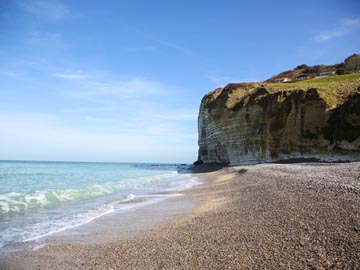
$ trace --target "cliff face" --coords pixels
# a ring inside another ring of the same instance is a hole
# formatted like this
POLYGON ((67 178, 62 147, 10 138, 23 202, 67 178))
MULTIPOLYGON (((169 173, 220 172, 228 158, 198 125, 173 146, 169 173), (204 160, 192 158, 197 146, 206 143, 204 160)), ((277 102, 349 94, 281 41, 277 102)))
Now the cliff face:
POLYGON ((201 102, 198 122, 199 136, 199 159, 206 163, 227 163, 234 164, 262 162, 301 157, 312 157, 329 160, 334 159, 343 159, 352 160, 360 158, 360 90, 356 91, 342 98, 338 103, 336 107, 331 109, 325 100, 321 97, 316 89, 269 92, 264 85, 245 84, 231 84, 222 89, 218 89, 206 95, 201 102))

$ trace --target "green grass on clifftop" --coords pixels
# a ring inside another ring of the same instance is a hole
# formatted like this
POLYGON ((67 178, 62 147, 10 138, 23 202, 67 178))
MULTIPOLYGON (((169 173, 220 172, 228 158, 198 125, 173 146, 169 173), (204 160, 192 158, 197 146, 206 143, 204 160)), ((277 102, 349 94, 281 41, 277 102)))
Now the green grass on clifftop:
POLYGON ((312 88, 316 89, 321 98, 327 103, 328 109, 335 109, 345 102, 350 94, 360 91, 360 73, 352 73, 354 74, 340 75, 335 75, 319 78, 315 78, 301 81, 297 81, 282 83, 256 82, 230 83, 223 88, 219 88, 205 95, 203 101, 205 106, 210 109, 216 106, 218 100, 224 99, 225 105, 229 109, 233 108, 247 95, 254 93, 260 88, 265 88, 270 94, 282 91, 290 91, 303 90, 305 91, 312 88))
POLYGON ((315 78, 301 81, 297 81, 284 83, 263 83, 262 85, 271 93, 279 91, 288 91, 301 89, 306 90, 310 88, 315 88, 318 92, 321 97, 325 100, 328 105, 330 109, 336 108, 338 105, 342 104, 348 95, 357 91, 358 87, 360 87, 360 73, 353 73, 355 74, 341 75, 334 75, 321 78, 315 78))

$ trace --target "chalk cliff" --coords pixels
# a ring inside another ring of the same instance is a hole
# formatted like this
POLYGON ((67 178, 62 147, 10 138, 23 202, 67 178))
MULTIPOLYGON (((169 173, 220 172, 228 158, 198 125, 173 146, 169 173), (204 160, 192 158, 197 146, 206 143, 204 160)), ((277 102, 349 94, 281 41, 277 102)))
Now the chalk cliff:
POLYGON ((240 164, 264 162, 303 157, 312 157, 327 160, 355 160, 360 158, 360 82, 356 81, 348 92, 339 90, 333 95, 321 89, 312 88, 283 90, 277 89, 281 84, 268 84, 252 83, 230 84, 205 95, 201 103, 198 120, 199 140, 199 154, 198 159, 206 163, 217 163, 240 164))

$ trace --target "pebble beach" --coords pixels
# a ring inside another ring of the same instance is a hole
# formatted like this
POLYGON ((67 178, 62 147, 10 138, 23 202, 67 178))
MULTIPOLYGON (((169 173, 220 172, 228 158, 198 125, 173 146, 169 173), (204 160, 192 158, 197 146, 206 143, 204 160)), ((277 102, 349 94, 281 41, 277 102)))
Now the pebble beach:
MULTIPOLYGON (((200 179, 203 183, 183 192, 184 196, 175 197, 161 205, 163 214, 140 211, 133 216, 133 220, 153 220, 141 228, 121 225, 121 219, 111 223, 113 227, 120 226, 121 230, 111 229, 106 231, 106 241, 78 241, 76 236, 50 241, 38 249, 22 251, 0 258, 0 269, 360 269, 360 161, 351 163, 318 163, 266 164, 218 168, 198 167, 193 170, 194 176, 200 179)), ((101 231, 97 231, 97 237, 101 236, 101 231)))

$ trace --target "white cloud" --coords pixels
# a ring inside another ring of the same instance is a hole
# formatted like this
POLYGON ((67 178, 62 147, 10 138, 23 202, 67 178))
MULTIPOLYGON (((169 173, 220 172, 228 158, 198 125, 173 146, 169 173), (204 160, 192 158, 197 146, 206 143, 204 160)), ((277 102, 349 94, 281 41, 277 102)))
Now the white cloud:
POLYGON ((177 112, 177 113, 159 114, 153 116, 160 119, 168 120, 177 121, 188 121, 197 120, 198 114, 199 113, 183 112, 177 112))
POLYGON ((115 119, 111 118, 99 117, 88 115, 86 116, 84 116, 84 120, 88 122, 99 123, 112 123, 116 122, 115 119))
POLYGON ((157 49, 157 46, 149 45, 150 46, 142 45, 144 46, 136 45, 132 46, 134 47, 129 47, 124 49, 125 51, 133 53, 142 52, 146 52, 153 51, 157 49))
POLYGON ((49 111, 49 115, 33 115, 31 109, 26 115, 12 114, 5 115, 0 113, 0 121, 4 132, 0 132, 0 159, 23 159, 111 161, 190 162, 196 159, 197 144, 196 125, 198 101, 191 101, 183 94, 183 90, 155 80, 138 76, 124 79, 119 79, 108 74, 77 70, 63 69, 65 72, 49 73, 60 78, 55 84, 47 84, 45 88, 50 92, 55 92, 63 101, 49 111), (83 75, 82 79, 72 76, 68 75, 83 75))
POLYGON ((233 80, 230 77, 226 76, 208 76, 208 79, 212 82, 218 87, 223 87, 227 84, 231 82, 233 80))
POLYGON ((135 32, 139 34, 144 37, 144 38, 154 42, 159 45, 165 47, 169 48, 185 55, 192 57, 199 57, 201 56, 197 53, 185 47, 181 46, 162 37, 142 31, 139 30, 135 30, 135 32))
POLYGON ((63 34, 58 33, 46 32, 31 32, 26 40, 24 45, 36 50, 47 51, 47 50, 53 52, 55 51, 69 48, 70 46, 64 39, 62 35, 63 34))
POLYGON ((29 13, 49 19, 54 20, 59 20, 64 18, 68 16, 70 13, 69 9, 62 3, 60 1, 54 0, 20 0, 17 2, 19 6, 29 13))
POLYGON ((337 26, 335 26, 333 30, 327 31, 321 33, 315 37, 315 41, 322 42, 334 39, 351 33, 354 32, 360 28, 360 19, 346 19, 341 21, 340 21, 337 26))
POLYGON ((69 73, 58 73, 53 75, 59 78, 68 79, 83 79, 87 78, 87 76, 83 74, 69 73))
POLYGON ((10 72, 4 71, 6 72, 0 72, 1 75, 9 77, 15 77, 21 75, 18 73, 10 72))
POLYGON ((317 41, 325 41, 330 40, 335 38, 340 37, 346 34, 348 32, 343 30, 337 30, 339 31, 326 32, 319 35, 316 38, 317 41))
POLYGON ((352 26, 356 25, 359 26, 360 24, 360 19, 346 19, 342 21, 341 24, 345 26, 352 26))
POLYGON ((112 103, 117 100, 121 100, 125 105, 131 102, 136 102, 149 101, 148 99, 164 98, 178 91, 175 87, 166 85, 162 83, 141 77, 135 77, 123 80, 99 79, 92 79, 78 80, 78 81, 73 90, 69 91, 69 95, 77 98, 91 100, 95 98, 112 103))
POLYGON ((85 103, 83 106, 65 111, 76 113, 87 113, 118 114, 120 118, 135 119, 146 119, 149 121, 162 121, 166 120, 177 121, 196 121, 198 112, 198 105, 196 101, 190 103, 182 94, 182 89, 156 81, 141 77, 135 77, 123 80, 99 79, 93 79, 97 76, 91 76, 91 79, 77 80, 70 80, 71 84, 67 86, 67 94, 81 104, 85 103))
POLYGON ((243 82, 257 82, 261 81, 261 79, 253 77, 247 76, 249 77, 240 77, 234 78, 227 76, 207 76, 207 77, 210 81, 214 83, 215 87, 225 87, 226 85, 230 83, 243 82))
POLYGON ((114 110, 114 108, 108 107, 102 106, 104 107, 79 107, 68 109, 62 110, 66 113, 93 113, 104 112, 108 112, 114 110))

